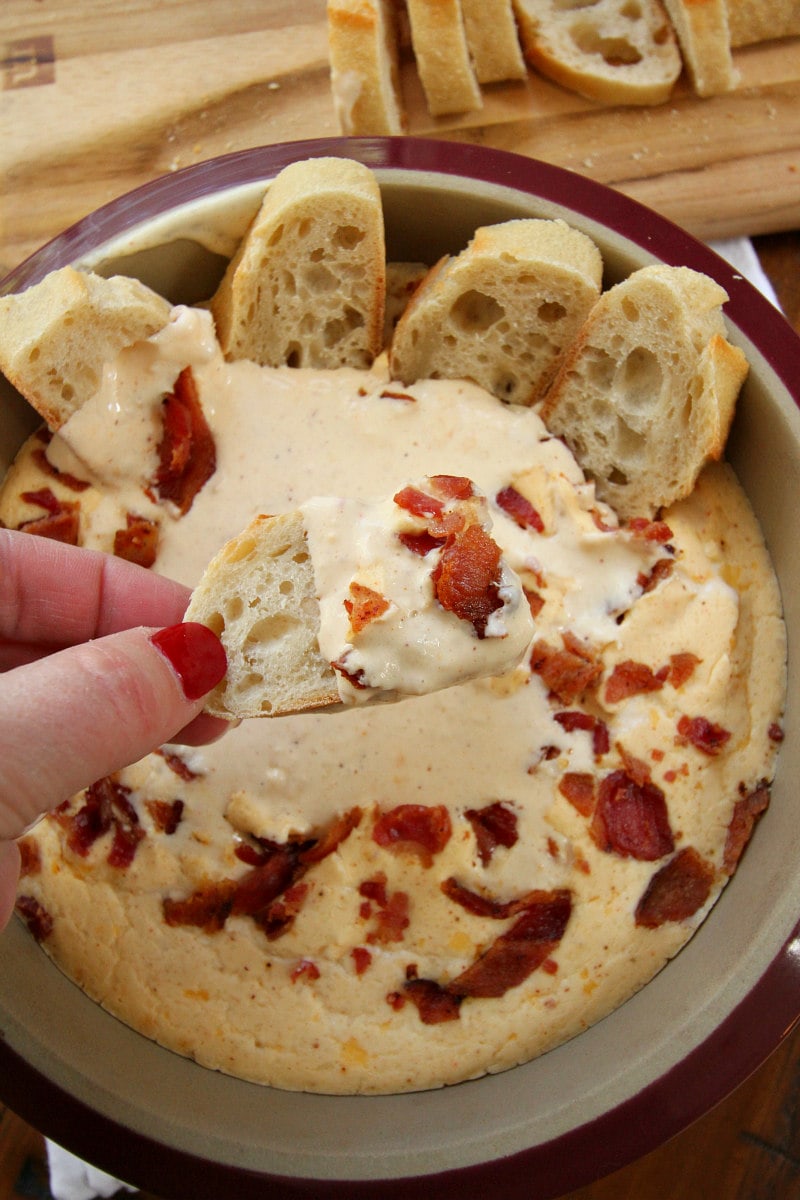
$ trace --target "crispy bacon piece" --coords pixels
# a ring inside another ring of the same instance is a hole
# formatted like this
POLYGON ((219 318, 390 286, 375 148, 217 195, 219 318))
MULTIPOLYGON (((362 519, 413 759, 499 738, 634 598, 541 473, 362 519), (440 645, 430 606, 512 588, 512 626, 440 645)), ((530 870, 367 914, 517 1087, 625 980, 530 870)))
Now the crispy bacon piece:
POLYGON ((433 1025, 458 1019, 462 998, 453 994, 445 987, 430 979, 413 979, 404 983, 404 992, 408 999, 415 1005, 424 1024, 433 1025))
POLYGON ((351 949, 351 956, 353 960, 355 971, 357 975, 363 975, 372 963, 372 952, 366 948, 358 946, 351 949))
POLYGON ((175 833, 181 821, 185 805, 183 800, 177 799, 171 802, 156 800, 145 800, 145 806, 157 830, 166 835, 171 835, 175 833))
POLYGON ((436 475, 430 477, 429 481, 433 487, 436 494, 447 500, 465 500, 473 497, 475 493, 472 481, 467 477, 448 475, 436 475))
POLYGON ((263 911, 295 881, 298 862, 297 852, 289 845, 274 848, 263 863, 254 867, 244 876, 238 880, 232 902, 231 916, 256 916, 263 911))
POLYGON ((34 897, 27 895, 18 895, 15 906, 17 912, 25 922, 31 934, 37 942, 43 942, 51 934, 53 927, 53 918, 44 906, 34 897))
POLYGON ((80 507, 78 502, 64 501, 57 498, 49 487, 21 493, 21 499, 25 502, 45 509, 47 515, 22 522, 18 528, 32 534, 49 538, 67 544, 78 545, 80 507))
POLYGON ((643 861, 654 861, 674 851, 674 839, 670 828, 664 793, 654 783, 636 781, 626 770, 618 770, 611 773, 601 781, 590 831, 591 836, 600 849, 643 861))
POLYGON ((384 872, 379 872, 368 880, 363 881, 359 886, 358 890, 359 894, 366 899, 375 903, 380 907, 385 907, 388 902, 388 895, 386 886, 387 882, 387 878, 384 872))
POLYGON ((382 814, 376 819, 373 829, 373 840, 382 847, 397 852, 417 854, 426 866, 430 865, 433 855, 441 852, 451 837, 452 827, 448 810, 444 805, 432 806, 413 804, 401 804, 382 814))
POLYGON ((453 876, 442 881, 441 890, 449 899, 475 915, 498 920, 505 919, 515 916, 541 901, 542 896, 547 895, 540 890, 531 891, 508 901, 499 901, 475 892, 463 886, 453 876))
POLYGON ((595 782, 594 777, 591 773, 571 772, 566 772, 559 781, 558 789, 580 814, 585 817, 591 816, 595 805, 595 782))
POLYGON ((740 797, 735 804, 731 820, 729 824, 723 854, 723 868, 728 875, 733 875, 743 852, 751 837, 756 822, 768 807, 770 800, 770 784, 763 779, 756 787, 748 791, 745 785, 740 785, 740 797))
POLYGON ((479 857, 484 868, 488 865, 496 848, 500 846, 511 848, 516 844, 518 837, 516 813, 505 803, 497 801, 478 809, 466 809, 465 816, 471 825, 476 839, 479 857))
POLYGON ((731 735, 729 731, 701 716, 691 717, 684 715, 679 719, 677 726, 678 733, 676 744, 691 744, 697 749, 710 756, 716 756, 722 752, 731 735))
POLYGON ((656 561, 649 573, 640 573, 637 577, 637 581, 643 593, 647 593, 651 591, 660 583, 668 578, 671 574, 674 568, 674 560, 670 558, 661 558, 656 561))
POLYGON ((195 497, 216 470, 216 449, 213 437, 203 414, 191 366, 180 372, 172 392, 165 397, 163 404, 163 435, 158 449, 159 464, 154 481, 155 488, 160 498, 174 503, 182 515, 189 511, 195 497))
POLYGON ((40 849, 38 844, 32 837, 21 837, 17 843, 20 855, 20 879, 40 874, 42 866, 40 849))
POLYGON ((581 730, 591 733, 593 751, 595 758, 599 758, 610 749, 610 737, 608 727, 605 722, 591 714, 578 710, 570 710, 554 713, 554 720, 560 724, 565 731, 570 732, 581 730))
POLYGON ((410 898, 406 892, 399 890, 388 895, 385 904, 374 915, 374 928, 367 936, 367 942, 371 945, 385 945, 390 943, 402 941, 410 922, 410 898))
POLYGON ((398 539, 407 549, 421 557, 425 557, 433 550, 442 547, 447 539, 443 536, 435 537, 427 531, 416 532, 408 532, 402 531, 397 535, 398 539))
POLYGON ((655 673, 648 665, 632 660, 625 660, 615 665, 606 683, 604 691, 605 701, 611 705, 626 699, 633 695, 654 692, 663 688, 668 672, 668 668, 655 673))
POLYGON ((173 751, 167 751, 162 748, 155 752, 162 758, 167 766, 180 778, 186 782, 191 782, 199 777, 199 773, 191 769, 186 762, 180 755, 173 751))
POLYGON ((68 472, 62 471, 50 461, 44 448, 36 448, 32 454, 33 461, 41 471, 72 491, 79 492, 85 491, 90 485, 88 481, 80 478, 68 472))
POLYGON ((298 882, 312 866, 334 851, 356 826, 361 818, 361 809, 354 808, 334 821, 321 837, 307 841, 290 841, 283 844, 262 841, 260 851, 242 842, 236 849, 237 856, 251 866, 251 870, 237 880, 223 879, 199 889, 184 899, 168 898, 163 901, 164 918, 168 925, 196 925, 210 933, 221 930, 230 915, 252 918, 272 941, 288 928, 304 901, 308 889, 298 882))
POLYGON ((670 527, 663 521, 656 521, 645 518, 632 518, 628 522, 626 527, 634 536, 661 544, 667 543, 673 538, 673 533, 670 527))
POLYGON ((541 678, 551 694, 563 704, 573 703, 580 695, 594 685, 602 672, 602 665, 591 648, 568 631, 562 635, 563 649, 558 650, 542 639, 538 639, 533 645, 530 662, 531 670, 541 678))
POLYGON ((309 885, 305 882, 300 882, 289 887, 281 896, 271 903, 264 911, 259 913, 255 919, 258 926, 270 941, 276 940, 280 937, 290 928, 303 906, 310 890, 309 885))
POLYGON ((668 675, 669 682, 674 688, 678 689, 690 679, 701 660, 691 652, 680 652, 670 656, 668 675))
POLYGON ((165 923, 169 926, 188 926, 197 927, 208 933, 218 932, 223 929, 231 911, 237 885, 234 880, 222 880, 198 889, 187 897, 183 898, 166 897, 161 904, 165 923))
POLYGON ((381 594, 368 587, 354 580, 350 584, 349 597, 345 599, 344 606, 350 618, 350 625, 352 633, 357 636, 367 625, 385 613, 390 607, 389 601, 381 594))
POLYGON ((551 892, 532 893, 537 898, 528 905, 509 930, 499 936, 476 962, 447 984, 447 991, 455 996, 489 998, 499 997, 528 978, 551 954, 562 938, 571 914, 572 905, 571 894, 568 889, 557 889, 551 892))
POLYGON ((393 389, 383 389, 379 394, 379 398, 388 398, 412 403, 416 403, 416 397, 410 394, 393 389))
POLYGON ((299 980, 314 981, 320 978, 320 972, 318 967, 313 961, 306 959, 301 959, 295 966, 290 973, 290 979, 293 984, 299 980))
POLYGON ((714 868, 697 850, 690 846, 681 850, 654 874, 637 905, 635 916, 635 925, 655 929, 667 922, 687 920, 703 906, 708 898, 714 879, 714 868))
POLYGON ((499 593, 501 551, 498 545, 480 525, 470 524, 461 533, 448 539, 432 574, 436 598, 444 609, 471 623, 478 637, 484 638, 489 616, 503 605, 499 593))
POLYGON ((539 513, 529 500, 510 484, 497 493, 495 500, 498 506, 522 528, 529 528, 543 534, 545 529, 544 523, 539 513))
POLYGON ((538 616, 545 604, 545 600, 540 593, 528 588, 523 588, 524 593, 528 601, 531 614, 535 618, 538 616))
POLYGON ((395 504, 418 517, 425 518, 439 516, 443 513, 445 505, 443 500, 432 496, 408 484, 392 497, 395 504))
POLYGON ((123 869, 129 866, 135 855, 138 844, 145 836, 134 807, 129 799, 130 789, 119 783, 118 779, 113 775, 99 779, 84 791, 82 805, 71 815, 65 804, 55 811, 55 818, 66 831, 68 847, 76 854, 86 857, 97 840, 110 831, 113 835, 106 861, 113 867, 123 869))
POLYGON ((130 513, 126 513, 126 528, 115 531, 113 549, 114 555, 146 568, 152 567, 156 561, 159 532, 156 523, 146 518, 130 513))
POLYGON ((338 847, 360 823, 362 816, 361 807, 355 806, 334 819, 323 832, 321 836, 317 838, 309 845, 301 849, 299 858, 305 868, 321 861, 335 851, 338 847))

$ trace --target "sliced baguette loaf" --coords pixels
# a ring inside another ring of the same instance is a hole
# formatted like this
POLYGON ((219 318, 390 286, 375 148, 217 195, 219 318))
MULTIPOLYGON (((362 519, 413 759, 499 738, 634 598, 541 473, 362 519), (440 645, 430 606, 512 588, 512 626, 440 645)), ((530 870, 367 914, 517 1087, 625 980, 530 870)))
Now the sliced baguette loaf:
POLYGON ((602 295, 588 317, 542 405, 541 415, 551 432, 564 438, 586 473, 595 480, 598 496, 614 507, 621 518, 652 517, 661 508, 689 494, 704 463, 721 458, 733 415, 736 399, 748 369, 744 354, 726 340, 721 305, 728 299, 725 290, 705 275, 683 267, 653 266, 640 269, 602 295))
POLYGON ((353 136, 403 134, 406 125, 399 80, 398 44, 394 5, 391 0, 328 0, 327 13, 332 92, 341 132, 353 136))
POLYGON ((343 366, 368 367, 382 348, 385 294, 385 246, 381 198, 376 178, 369 168, 353 160, 329 157, 298 161, 285 168, 270 185, 261 206, 212 299, 211 306, 222 350, 229 359, 249 358, 262 365, 331 368, 343 366))
POLYGON ((106 278, 67 267, 51 272, 44 280, 22 292, 0 297, 0 369, 54 431, 96 391, 102 378, 104 364, 112 361, 121 350, 154 334, 170 320, 171 304, 137 280, 121 276, 106 278))
POLYGON ((480 109, 483 103, 480 89, 470 57, 463 14, 460 0, 407 0, 412 44, 418 72, 430 114, 436 116, 480 109))
POLYGON ((734 65, 731 50, 726 0, 663 0, 678 37, 685 65, 695 91, 702 98, 733 90, 740 76, 734 65))
POLYGON ((468 46, 477 80, 482 84, 525 78, 526 66, 521 49, 511 0, 461 0, 468 46))
POLYGON ((456 257, 442 260, 422 281, 396 326, 390 348, 389 363, 392 376, 406 384, 422 378, 469 378, 504 401, 522 404, 535 403, 551 380, 563 352, 573 339, 601 291, 602 259, 593 241, 561 220, 519 219, 477 229, 469 246, 456 257))
POLYGON ((614 105, 656 105, 667 100, 683 67, 674 33, 659 0, 596 0, 587 4, 562 3, 558 0, 513 0, 524 54, 533 68, 586 98, 614 105))
POLYGON ((298 511, 273 517, 259 516, 213 558, 192 596, 184 619, 208 625, 221 639, 228 657, 228 673, 207 698, 206 711, 227 718, 270 716, 322 708, 340 703, 335 674, 329 662, 322 657, 318 641, 320 615, 315 590, 314 574, 302 514, 298 511))

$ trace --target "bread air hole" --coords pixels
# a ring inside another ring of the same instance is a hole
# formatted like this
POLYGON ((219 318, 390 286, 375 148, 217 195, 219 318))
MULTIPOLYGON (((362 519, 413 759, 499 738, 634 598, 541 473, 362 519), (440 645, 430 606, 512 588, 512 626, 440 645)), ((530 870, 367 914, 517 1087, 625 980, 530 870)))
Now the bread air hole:
POLYGON ((295 634, 299 622, 294 616, 284 613, 272 614, 255 623, 250 629, 244 642, 245 646, 273 644, 286 639, 295 634))
POLYGON ((554 7, 555 11, 564 11, 562 12, 595 7, 601 0, 555 0, 554 7))
POLYGON ((619 10, 623 17, 634 22, 639 21, 642 17, 642 10, 640 5, 633 0, 633 2, 627 3, 619 10))
POLYGON ((331 347, 340 343, 350 334, 364 325, 364 315, 348 305, 342 315, 326 322, 323 333, 323 339, 326 347, 331 347))
POLYGON ((303 281, 311 291, 318 293, 323 292, 332 292, 338 285, 338 280, 330 269, 320 263, 316 263, 305 268, 302 273, 303 281))
POLYGON ((494 298, 474 289, 471 289, 461 295, 451 308, 450 315, 455 326, 466 332, 476 332, 488 329, 504 317, 506 311, 494 298))
POLYGON ((332 239, 334 245, 347 250, 355 248, 363 239, 365 235, 365 231, 355 226, 348 225, 337 227, 332 239))
POLYGON ((628 354, 621 369, 621 378, 625 391, 626 404, 632 409, 639 410, 646 408, 658 401, 663 383, 663 374, 661 366, 655 354, 647 348, 639 346, 628 354))
POLYGON ((556 301, 546 301, 538 306, 537 314, 540 320, 546 324, 554 324, 562 320, 566 315, 566 310, 564 306, 556 301))
POLYGON ((611 67, 637 65, 643 57, 638 49, 625 37, 602 37, 593 26, 583 22, 577 22, 570 28, 570 36, 581 53, 600 56, 611 67))

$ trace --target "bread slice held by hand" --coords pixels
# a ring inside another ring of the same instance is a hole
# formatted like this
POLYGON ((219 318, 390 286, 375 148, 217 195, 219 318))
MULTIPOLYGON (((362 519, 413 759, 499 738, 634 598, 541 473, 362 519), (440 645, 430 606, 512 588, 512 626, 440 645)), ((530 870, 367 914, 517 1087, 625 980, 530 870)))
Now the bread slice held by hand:
POLYGON ((543 75, 589 99, 607 104, 656 105, 667 100, 683 68, 675 36, 659 0, 600 0, 587 4, 563 4, 556 0, 513 0, 523 51, 528 63, 543 75))
POLYGON ((67 266, 49 273, 41 282, 20 293, 12 293, 0 299, 0 370, 55 432, 99 388, 105 367, 124 349, 153 335, 170 320, 171 307, 169 302, 137 280, 119 275, 107 278, 67 266))
POLYGON ((260 207, 210 303, 220 343, 228 359, 250 359, 261 365, 333 369, 343 366, 367 368, 382 348, 385 295, 385 244, 382 205, 377 180, 369 168, 351 159, 324 157, 296 162, 283 169, 270 185, 260 207))
POLYGON ((390 349, 389 363, 392 376, 406 385, 423 378, 472 379, 501 400, 529 406, 541 396, 554 375, 557 365, 601 291, 602 262, 599 250, 590 239, 561 220, 519 219, 479 228, 467 248, 457 256, 441 260, 420 284, 396 327, 390 349))
POLYGON ((207 711, 226 718, 263 717, 324 710, 427 693, 483 676, 502 674, 516 666, 530 647, 533 631, 531 609, 520 582, 491 536, 487 501, 467 479, 436 475, 419 486, 403 486, 391 500, 369 504, 350 499, 317 497, 293 512, 273 517, 259 515, 212 560, 193 594, 184 620, 204 623, 220 637, 228 658, 228 674, 207 699, 207 711))
POLYGON ((724 289, 708 277, 689 268, 657 265, 640 269, 603 294, 588 317, 539 410, 549 429, 567 442, 585 472, 594 479, 599 497, 611 505, 622 519, 653 516, 660 508, 689 495, 703 465, 722 456, 739 391, 749 369, 743 352, 727 341, 721 307, 728 297, 724 289))

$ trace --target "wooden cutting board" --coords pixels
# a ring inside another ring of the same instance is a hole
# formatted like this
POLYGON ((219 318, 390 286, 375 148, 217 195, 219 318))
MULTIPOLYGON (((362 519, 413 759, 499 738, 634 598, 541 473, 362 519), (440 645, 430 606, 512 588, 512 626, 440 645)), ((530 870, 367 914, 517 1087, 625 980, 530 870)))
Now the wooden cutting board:
MULTIPOLYGON (((45 4, 34 0, 3 0, 0 9, 2 88, 0 95, 0 163, 4 172, 0 217, 0 270, 11 267, 46 240, 95 207, 152 178, 216 155, 266 143, 338 134, 329 85, 325 0, 81 0, 45 4)), ((531 73, 525 82, 485 88, 483 110, 456 118, 429 118, 413 63, 405 64, 403 83, 412 136, 433 136, 509 149, 570 168, 620 189, 706 238, 800 229, 800 38, 743 49, 735 55, 742 79, 734 93, 702 101, 680 80, 669 103, 653 108, 607 108, 587 101, 531 73)))

